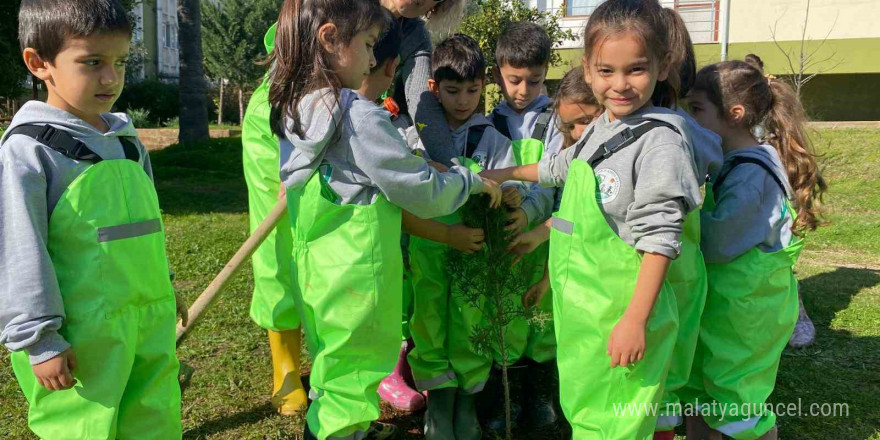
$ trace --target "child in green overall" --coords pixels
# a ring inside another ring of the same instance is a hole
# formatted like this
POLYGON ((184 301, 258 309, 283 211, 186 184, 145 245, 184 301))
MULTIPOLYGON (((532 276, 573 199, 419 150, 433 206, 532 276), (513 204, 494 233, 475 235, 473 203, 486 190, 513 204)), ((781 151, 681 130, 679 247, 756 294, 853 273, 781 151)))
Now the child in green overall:
POLYGON ((741 61, 729 61, 707 66, 699 72, 688 98, 694 118, 703 126, 721 136, 725 159, 719 177, 707 186, 706 199, 701 216, 702 246, 708 277, 708 294, 699 332, 698 355, 691 375, 702 379, 703 391, 698 403, 719 411, 700 411, 701 418, 688 418, 688 438, 721 438, 721 433, 736 440, 776 439, 775 413, 765 408, 766 400, 774 389, 780 358, 798 319, 798 293, 793 267, 804 244, 803 233, 819 226, 820 198, 826 187, 818 169, 806 131, 804 111, 796 95, 785 82, 763 74, 759 65, 741 61))
MULTIPOLYGON (((510 24, 499 36, 495 52, 496 66, 493 70, 496 83, 500 86, 504 99, 493 109, 490 118, 498 131, 511 139, 516 165, 535 164, 543 155, 559 152, 563 137, 555 122, 552 99, 543 93, 544 85, 552 52, 552 43, 545 29, 536 23, 516 22, 510 24)), ((519 318, 508 324, 505 333, 508 373, 512 406, 512 423, 541 427, 553 424, 558 418, 552 406, 553 387, 551 379, 555 372, 556 343, 551 324, 542 328, 530 325, 527 319, 519 318)), ((534 184, 529 186, 511 212, 507 230, 515 234, 541 223, 551 216, 555 190, 534 184)), ((545 244, 522 261, 532 272, 532 282, 541 280, 546 264, 547 247, 545 244)), ((487 426, 497 432, 504 432, 506 417, 503 405, 493 405, 487 426)), ((501 351, 496 348, 494 376, 500 382, 501 351)), ((553 312, 549 297, 536 306, 549 316, 553 312)))
POLYGON ((25 63, 32 74, 44 82, 48 92, 47 102, 29 101, 19 110, 0 142, 0 274, 0 340, 12 352, 13 369, 29 405, 29 428, 42 439, 181 439, 180 390, 177 378, 179 365, 175 353, 176 301, 165 251, 164 230, 148 156, 127 114, 109 112, 123 88, 132 30, 124 7, 117 1, 95 0, 46 1, 24 0, 19 13, 19 36, 25 63))
POLYGON ((604 112, 573 147, 545 157, 537 164, 508 170, 483 172, 484 176, 503 181, 508 179, 538 181, 547 186, 566 186, 559 211, 554 214, 550 240, 550 270, 555 328, 559 352, 560 400, 575 439, 647 440, 653 437, 657 416, 654 409, 659 405, 678 330, 678 316, 674 294, 665 276, 671 262, 678 257, 681 247, 682 226, 687 213, 699 207, 702 198, 695 173, 686 121, 672 110, 651 105, 665 93, 674 93, 679 84, 669 72, 679 67, 671 63, 666 15, 657 1, 610 0, 599 6, 589 18, 584 37, 584 74, 604 112))
POLYGON ((377 0, 330 0, 316 1, 286 0, 280 12, 269 83, 270 125, 280 140, 280 177, 285 188, 293 232, 293 290, 312 357, 310 403, 304 428, 304 438, 387 438, 393 426, 372 424, 380 415, 377 391, 380 381, 392 372, 399 353, 401 338, 402 256, 400 251, 401 207, 422 218, 449 215, 465 203, 470 194, 489 192, 496 206, 500 201, 500 188, 464 167, 454 167, 444 174, 430 168, 425 160, 412 155, 385 111, 356 91, 375 65, 372 49, 390 19, 377 0))

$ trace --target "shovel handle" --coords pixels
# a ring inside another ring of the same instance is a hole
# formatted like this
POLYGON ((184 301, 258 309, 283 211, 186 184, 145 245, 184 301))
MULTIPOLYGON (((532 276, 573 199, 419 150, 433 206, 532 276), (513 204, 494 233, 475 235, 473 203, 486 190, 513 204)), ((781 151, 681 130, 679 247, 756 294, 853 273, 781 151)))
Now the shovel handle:
POLYGON ((185 327, 178 322, 176 334, 177 345, 179 345, 194 326, 200 317, 239 269, 252 255, 274 229, 287 211, 287 205, 286 196, 283 196, 265 219, 239 249, 216 277, 191 305, 188 310, 188 323, 185 327))

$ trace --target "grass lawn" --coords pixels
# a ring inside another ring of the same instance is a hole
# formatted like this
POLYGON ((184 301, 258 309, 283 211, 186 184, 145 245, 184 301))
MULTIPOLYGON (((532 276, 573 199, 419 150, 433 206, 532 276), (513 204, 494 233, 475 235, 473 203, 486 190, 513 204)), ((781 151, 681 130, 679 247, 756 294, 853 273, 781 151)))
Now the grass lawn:
MULTIPOLYGON (((873 240, 880 227, 880 130, 821 131, 815 138, 824 156, 825 174, 832 188, 825 200, 832 210, 831 225, 811 235, 797 268, 806 305, 817 327, 817 344, 803 350, 788 350, 784 353, 777 387, 772 402, 799 403, 807 413, 811 404, 848 404, 848 417, 782 417, 779 421, 781 439, 880 440, 880 241, 873 240)), ((247 318, 253 279, 249 265, 238 275, 181 348, 178 356, 197 370, 183 398, 184 439, 202 440, 291 439, 300 434, 300 422, 275 415, 267 402, 271 384, 268 344, 264 333, 247 318)), ((247 235, 247 195, 241 170, 240 139, 221 139, 187 149, 173 147, 151 154, 166 225, 169 257, 177 275, 174 287, 192 301, 221 269, 247 235)), ((0 439, 32 439, 26 428, 26 405, 10 369, 6 350, 0 354, 0 439)), ((409 438, 420 438, 418 417, 403 417, 388 413, 385 417, 405 426, 409 438)))

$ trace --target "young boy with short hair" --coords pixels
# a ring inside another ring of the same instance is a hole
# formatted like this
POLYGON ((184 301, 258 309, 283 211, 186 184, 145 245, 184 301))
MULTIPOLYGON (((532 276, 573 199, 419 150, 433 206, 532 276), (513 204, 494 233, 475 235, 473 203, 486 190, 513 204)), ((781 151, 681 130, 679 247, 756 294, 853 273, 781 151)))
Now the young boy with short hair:
MULTIPOLYGON (((516 22, 510 24, 498 38, 495 55, 496 63, 493 73, 505 99, 495 107, 491 115, 495 128, 512 140, 512 148, 518 165, 537 163, 544 154, 557 153, 565 140, 554 119, 553 99, 543 94, 544 84, 549 67, 552 50, 552 44, 546 31, 539 24, 528 22, 516 22)), ((513 421, 517 421, 519 413, 529 418, 518 421, 537 428, 555 423, 558 418, 554 403, 556 346, 553 324, 542 329, 534 328, 524 319, 518 319, 508 326, 506 339, 508 343, 507 350, 510 362, 523 361, 508 370, 514 411, 513 421), (531 395, 528 399, 522 397, 523 391, 531 395), (521 404, 529 406, 520 412, 521 404)), ((532 183, 519 208, 511 213, 509 230, 518 233, 547 220, 552 212, 556 190, 532 183)), ((525 257, 524 262, 534 268, 534 283, 542 278, 548 255, 548 245, 544 245, 525 257)), ((487 424, 493 430, 504 431, 505 418, 502 410, 497 410, 487 424)), ((552 296, 547 294, 537 306, 545 313, 552 314, 552 296)), ((500 359, 500 354, 496 354, 496 364, 500 359)))
POLYGON ((62 439, 125 438, 152 439, 181 439, 179 367, 175 352, 176 299, 170 281, 162 221, 148 156, 127 114, 108 113, 122 90, 132 31, 125 8, 116 0, 23 0, 19 14, 19 37, 25 63, 32 74, 44 82, 48 91, 48 102, 29 101, 19 110, 0 142, 0 305, 0 342, 10 350, 14 372, 29 403, 29 428, 41 438, 62 439))
MULTIPOLYGON (((481 318, 481 314, 451 293, 450 280, 445 268, 446 254, 449 248, 439 236, 436 240, 425 239, 443 227, 431 227, 429 222, 404 216, 404 227, 412 233, 409 249, 413 276, 414 308, 410 328, 416 346, 408 356, 417 388, 428 393, 425 434, 427 439, 475 440, 481 437, 473 396, 483 389, 489 374, 491 359, 472 350, 469 338, 473 327, 481 318)), ((477 42, 465 35, 455 35, 440 43, 433 52, 431 61, 432 77, 428 82, 429 90, 440 100, 458 155, 457 162, 476 171, 504 167, 515 163, 509 140, 493 128, 489 120, 476 110, 480 102, 485 78, 485 61, 477 42)), ((470 253, 481 249, 482 231, 463 227, 457 214, 435 219, 453 228, 460 228, 459 233, 450 234, 460 240, 467 235, 471 246, 452 246, 459 250, 470 253)), ((416 145, 415 150, 425 152, 421 145, 416 145)))

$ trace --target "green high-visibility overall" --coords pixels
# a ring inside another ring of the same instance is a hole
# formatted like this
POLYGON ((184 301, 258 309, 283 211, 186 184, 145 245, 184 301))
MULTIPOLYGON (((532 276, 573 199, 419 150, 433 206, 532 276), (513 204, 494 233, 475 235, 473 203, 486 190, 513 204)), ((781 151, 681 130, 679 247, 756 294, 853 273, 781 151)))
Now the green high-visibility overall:
POLYGON ((698 339, 701 319, 706 300, 707 278, 704 259, 700 247, 700 210, 694 210, 687 215, 683 227, 681 251, 677 259, 671 262, 667 275, 667 280, 672 287, 675 294, 679 318, 679 331, 661 403, 657 425, 657 431, 669 431, 682 423, 683 405, 689 402, 687 391, 679 393, 688 383, 694 360, 698 339))
POLYGON ((175 353, 176 307, 165 250, 163 223, 153 183, 138 162, 137 148, 130 144, 126 148, 129 160, 99 160, 87 167, 67 188, 57 203, 49 220, 48 248, 63 299, 65 318, 59 333, 70 344, 78 363, 73 373, 77 383, 71 390, 51 391, 39 385, 25 352, 12 353, 13 369, 29 405, 29 428, 44 439, 158 440, 181 439, 180 390, 177 377, 179 366, 175 353))
MULTIPOLYGON (((537 362, 547 362, 556 358, 556 344, 555 333, 552 322, 547 322, 543 328, 529 323, 525 317, 518 317, 509 324, 505 332, 505 337, 508 359, 508 364, 513 364, 524 356, 537 362)), ((544 151, 544 144, 542 140, 534 138, 525 138, 511 142, 517 166, 539 163, 544 151)), ((519 264, 525 265, 533 274, 530 281, 531 286, 542 279, 549 254, 549 243, 544 243, 532 252, 524 257, 519 264)), ((537 306, 538 312, 552 316, 552 290, 545 295, 537 306)), ((495 354, 495 361, 501 363, 501 352, 496 347, 495 354)), ((521 301, 515 305, 521 308, 521 301)))
MULTIPOLYGON (((475 352, 470 341, 471 333, 475 326, 482 322, 483 316, 479 309, 468 304, 453 291, 446 265, 448 249, 447 245, 411 235, 409 248, 412 273, 413 303, 413 314, 410 320, 410 331, 416 347, 407 355, 416 386, 420 391, 455 387, 468 393, 475 393, 482 390, 488 378, 491 366, 491 358, 475 352)), ((458 212, 434 220, 447 224, 456 224, 461 222, 458 212)), ((476 173, 482 170, 473 160, 459 156, 459 161, 476 173)))
MULTIPOLYGON (((793 237, 792 243, 777 252, 765 253, 756 246, 727 264, 706 264, 709 290, 700 330, 699 350, 703 362, 693 365, 703 379, 707 401, 700 400, 700 405, 717 403, 715 413, 706 415, 702 406, 700 411, 709 426, 732 438, 744 440, 756 439, 768 432, 776 424, 776 416, 772 411, 764 410, 764 404, 774 388, 781 355, 794 329, 798 316, 797 282, 792 270, 804 245, 804 239, 793 237)), ((707 189, 703 210, 715 210, 715 197, 710 185, 707 189)), ((772 177, 776 175, 764 162, 745 160, 741 163, 754 163, 765 168, 772 177)), ((721 176, 715 185, 720 186, 725 176, 721 176)), ((786 200, 786 210, 794 212, 786 200)), ((728 170, 727 174, 739 163, 734 163, 728 170)))
MULTIPOLYGON (((251 318, 262 328, 274 331, 285 331, 299 328, 300 322, 292 290, 291 267, 292 262, 293 242, 289 217, 286 213, 278 224, 252 256, 254 287, 250 312, 251 318)), ((269 121, 271 108, 268 99, 269 85, 267 76, 253 94, 248 104, 242 127, 242 154, 244 174, 248 189, 250 231, 254 232, 278 202, 278 193, 280 188, 279 163, 280 159, 279 140, 271 130, 269 121)), ((268 53, 273 49, 276 24, 266 33, 264 41, 268 53)))
POLYGON ((401 284, 403 279, 402 258, 400 247, 401 211, 380 194, 372 205, 337 204, 331 201, 336 195, 317 171, 300 191, 287 190, 288 204, 293 224, 294 292, 313 362, 310 378, 312 403, 307 414, 307 426, 318 439, 359 438, 380 415, 377 391, 380 381, 393 371, 400 348, 401 284))
POLYGON ((644 358, 632 366, 610 368, 611 360, 606 351, 611 331, 623 315, 633 295, 642 259, 636 250, 618 237, 607 223, 597 201, 597 178, 588 162, 576 158, 570 165, 560 210, 553 217, 550 241, 550 280, 554 292, 553 307, 558 353, 561 406, 573 429, 573 439, 632 440, 652 439, 655 428, 657 415, 651 412, 650 404, 659 404, 677 335, 678 319, 674 295, 668 282, 663 283, 646 327, 644 358))

